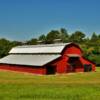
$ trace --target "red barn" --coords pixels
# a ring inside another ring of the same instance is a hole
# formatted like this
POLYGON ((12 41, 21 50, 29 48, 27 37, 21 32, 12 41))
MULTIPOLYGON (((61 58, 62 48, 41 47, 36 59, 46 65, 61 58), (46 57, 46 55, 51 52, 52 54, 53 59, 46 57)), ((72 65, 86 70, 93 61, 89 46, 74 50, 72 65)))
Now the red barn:
POLYGON ((83 57, 83 52, 77 44, 71 43, 66 43, 64 44, 57 44, 41 45, 37 45, 23 46, 19 46, 11 49, 8 56, 5 57, 0 60, 0 69, 3 69, 17 71, 28 72, 38 74, 50 74, 61 73, 78 72, 82 72, 95 71, 95 64, 92 62, 83 57))

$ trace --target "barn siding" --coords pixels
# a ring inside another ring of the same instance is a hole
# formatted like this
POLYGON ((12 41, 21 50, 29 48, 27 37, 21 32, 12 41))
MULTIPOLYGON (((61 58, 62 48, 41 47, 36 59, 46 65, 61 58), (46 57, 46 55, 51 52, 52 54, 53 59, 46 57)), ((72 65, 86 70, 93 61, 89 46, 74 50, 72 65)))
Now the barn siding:
POLYGON ((33 66, 34 67, 26 66, 14 65, 10 65, 4 64, 2 65, 0 65, 0 69, 9 70, 23 72, 25 72, 37 74, 46 74, 46 69, 44 67, 38 68, 37 68, 33 66))
POLYGON ((67 73, 68 71, 67 67, 68 69, 67 65, 68 66, 67 62, 68 58, 67 56, 63 56, 61 57, 59 58, 61 59, 57 59, 57 60, 53 62, 53 65, 57 67, 56 68, 57 73, 67 73))
POLYGON ((73 45, 70 46, 65 48, 63 52, 63 55, 72 54, 77 54, 82 55, 82 53, 81 49, 78 48, 73 45))
POLYGON ((95 66, 96 68, 95 64, 87 60, 83 57, 80 58, 80 59, 83 64, 91 64, 92 66, 92 71, 95 71, 95 66))

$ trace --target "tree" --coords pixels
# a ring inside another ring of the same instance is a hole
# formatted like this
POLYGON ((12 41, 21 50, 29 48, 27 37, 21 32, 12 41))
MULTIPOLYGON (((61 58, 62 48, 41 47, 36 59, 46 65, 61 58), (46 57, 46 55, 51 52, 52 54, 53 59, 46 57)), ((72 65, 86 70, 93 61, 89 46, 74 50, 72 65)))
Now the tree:
POLYGON ((12 41, 11 43, 10 41, 10 46, 13 47, 21 45, 23 45, 23 43, 18 41, 12 41))
POLYGON ((60 38, 60 34, 59 31, 55 30, 53 30, 49 32, 46 37, 46 44, 50 44, 55 42, 54 41, 55 39, 59 39, 60 38))
POLYGON ((28 41, 27 42, 26 44, 30 45, 34 45, 38 44, 37 40, 38 39, 34 38, 28 41))
POLYGON ((77 31, 70 36, 70 41, 73 42, 79 43, 83 42, 84 38, 85 38, 85 34, 84 33, 80 31, 77 31))
POLYGON ((96 42, 98 39, 98 37, 94 31, 91 37, 91 42, 96 42))
POLYGON ((99 40, 100 38, 100 33, 98 36, 99 40))
POLYGON ((60 37, 63 43, 64 42, 68 42, 69 35, 68 34, 67 30, 63 28, 61 28, 60 31, 60 37))
POLYGON ((99 46, 100 48, 100 34, 99 34, 97 39, 97 43, 99 46))
POLYGON ((6 56, 8 53, 10 49, 10 41, 3 38, 4 39, 0 39, 0 58, 6 56))
POLYGON ((39 41, 37 42, 44 43, 45 45, 46 37, 46 36, 44 34, 42 35, 38 38, 39 41))

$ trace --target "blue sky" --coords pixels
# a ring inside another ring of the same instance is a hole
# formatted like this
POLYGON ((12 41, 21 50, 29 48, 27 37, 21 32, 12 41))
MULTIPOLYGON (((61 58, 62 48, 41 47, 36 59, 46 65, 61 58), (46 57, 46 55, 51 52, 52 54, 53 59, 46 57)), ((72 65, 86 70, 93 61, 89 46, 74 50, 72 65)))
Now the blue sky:
POLYGON ((84 32, 89 36, 94 32, 100 34, 100 0, 0 0, 0 38, 6 38, 12 40, 21 40, 21 41, 30 39, 36 37, 40 36, 39 35, 48 33, 50 30, 55 29, 59 29, 62 27, 67 29, 69 33, 76 32, 74 31, 79 30, 84 32))

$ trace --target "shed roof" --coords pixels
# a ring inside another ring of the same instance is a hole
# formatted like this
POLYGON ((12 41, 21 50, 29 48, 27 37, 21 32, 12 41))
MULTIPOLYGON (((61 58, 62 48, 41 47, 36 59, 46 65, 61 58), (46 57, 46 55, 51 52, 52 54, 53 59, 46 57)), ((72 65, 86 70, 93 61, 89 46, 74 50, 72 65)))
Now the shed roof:
POLYGON ((9 53, 31 53, 35 54, 38 53, 36 54, 41 53, 61 53, 62 51, 65 47, 66 46, 72 43, 59 43, 61 44, 56 44, 42 45, 32 45, 26 46, 28 45, 22 46, 18 46, 14 48, 13 47, 9 53))
POLYGON ((15 54, 10 54, 12 55, 9 55, 1 59, 0 58, 0 63, 5 64, 12 64, 23 65, 27 65, 34 66, 34 65, 38 66, 42 66, 56 59, 62 55, 23 55, 17 54, 19 55, 15 54))

